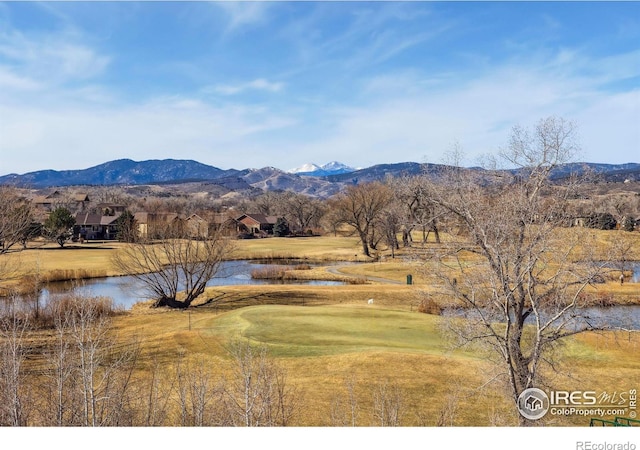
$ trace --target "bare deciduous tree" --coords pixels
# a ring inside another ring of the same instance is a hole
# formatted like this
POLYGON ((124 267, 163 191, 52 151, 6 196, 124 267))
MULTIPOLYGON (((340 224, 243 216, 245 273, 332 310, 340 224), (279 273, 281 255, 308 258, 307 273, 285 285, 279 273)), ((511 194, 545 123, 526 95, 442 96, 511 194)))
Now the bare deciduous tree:
POLYGON ((352 186, 348 186, 344 192, 335 196, 332 202, 332 206, 339 214, 342 222, 350 226, 355 229, 360 239, 364 255, 368 257, 371 256, 370 250, 372 243, 375 247, 377 240, 375 232, 375 225, 393 199, 392 191, 389 186, 379 182, 373 182, 365 184, 352 186))
POLYGON ((215 418, 220 402, 221 388, 214 382, 212 374, 203 360, 199 360, 192 364, 183 353, 179 358, 176 367, 175 377, 181 426, 206 426, 217 425, 215 418))
POLYGON ((609 256, 612 261, 611 268, 619 272, 620 278, 623 282, 627 272, 632 270, 632 263, 635 258, 633 253, 635 244, 635 240, 634 237, 624 230, 618 230, 613 237, 613 241, 610 246, 609 256))
POLYGON ((150 371, 150 377, 144 384, 139 397, 141 401, 140 409, 143 413, 140 422, 142 426, 162 426, 166 424, 168 413, 168 408, 170 397, 170 388, 166 386, 164 374, 165 373, 158 360, 154 358, 150 371))
POLYGON ((373 421, 374 425, 383 427, 396 426, 400 426, 403 410, 403 396, 397 384, 390 384, 386 381, 377 385, 373 394, 373 421))
POLYGON ((51 426, 68 426, 77 424, 73 417, 79 406, 74 400, 73 392, 75 365, 72 357, 74 350, 68 331, 71 318, 67 311, 58 308, 54 313, 54 329, 52 342, 50 346, 45 352, 45 358, 48 364, 48 370, 44 371, 45 387, 43 397, 47 399, 47 407, 43 408, 46 414, 44 421, 51 426))
MULTIPOLYGON (((465 327, 451 327, 460 341, 467 344, 484 343, 495 356, 505 378, 515 408, 519 396, 525 389, 537 386, 542 382, 541 367, 549 353, 562 338, 600 327, 582 314, 580 308, 581 292, 596 279, 600 266, 594 262, 584 238, 559 231, 566 222, 566 201, 573 197, 579 185, 570 179, 559 185, 551 182, 551 174, 559 164, 569 161, 577 149, 574 125, 562 119, 552 117, 540 121, 532 132, 520 127, 514 128, 508 148, 500 154, 515 169, 511 174, 503 172, 471 172, 458 167, 449 172, 446 182, 431 185, 431 200, 458 218, 464 229, 459 242, 450 246, 450 253, 433 254, 440 268, 438 273, 447 293, 467 309, 465 327)), ((530 420, 520 416, 521 425, 532 425, 530 420)))
MULTIPOLYGON (((0 255, 0 284, 3 284, 8 281, 19 279, 23 274, 21 261, 18 255, 0 255)), ((13 288, 5 286, 0 286, 0 292, 10 295, 13 288)), ((6 297, 10 303, 14 302, 10 298, 6 297)))
POLYGON ((76 375, 80 382, 80 389, 82 396, 82 425, 87 426, 100 426, 105 424, 106 418, 103 405, 108 398, 105 389, 108 384, 110 373, 105 363, 107 342, 109 342, 108 332, 109 326, 109 318, 101 312, 98 307, 99 303, 90 298, 79 296, 73 296, 69 298, 71 306, 67 311, 68 317, 68 330, 74 346, 77 352, 77 365, 76 375))
POLYGON ((250 427, 259 426, 285 426, 290 425, 300 403, 300 396, 296 389, 288 384, 286 371, 270 358, 266 347, 262 346, 258 347, 253 346, 247 341, 236 340, 230 345, 229 351, 233 358, 235 368, 233 379, 225 383, 225 397, 229 419, 233 425, 250 427))
POLYGON ((5 253, 11 249, 15 244, 23 242, 29 235, 31 228, 33 213, 31 205, 25 198, 20 195, 16 189, 8 187, 0 186, 0 254, 5 253))
POLYGON ((439 224, 444 211, 432 202, 427 194, 428 188, 427 178, 424 176, 415 176, 411 177, 402 177, 393 181, 393 186, 396 198, 400 206, 404 211, 402 225, 402 236, 403 244, 406 248, 412 244, 412 231, 417 228, 422 229, 423 239, 423 244, 427 241, 429 233, 433 232, 437 243, 440 243, 439 224))
POLYGON ((399 247, 399 243, 397 237, 401 231, 402 217, 402 211, 401 206, 393 202, 391 202, 376 223, 384 242, 391 251, 392 258, 395 258, 395 252, 399 247))
POLYGON ((148 295, 156 299, 156 306, 167 306, 175 308, 188 308, 195 299, 204 292, 208 282, 215 277, 222 261, 229 256, 233 249, 232 243, 218 234, 211 234, 205 239, 199 240, 185 237, 174 230, 167 229, 163 234, 163 239, 154 242, 143 240, 129 244, 114 254, 113 263, 121 272, 129 274, 140 283, 148 295))
POLYGON ((356 393, 356 388, 357 382, 356 378, 352 374, 344 383, 346 390, 346 395, 347 405, 343 405, 343 399, 340 395, 336 395, 332 401, 330 415, 332 426, 350 426, 354 427, 358 425, 358 421, 360 410, 358 399, 356 393))
POLYGON ((14 297, 14 306, 9 313, 0 318, 0 424, 11 426, 27 426, 27 422, 29 402, 25 401, 24 370, 24 364, 27 354, 26 343, 26 334, 29 329, 28 321, 21 313, 14 297))
POLYGON ((118 340, 111 327, 111 299, 84 296, 75 291, 61 298, 51 299, 43 315, 52 319, 52 334, 45 342, 38 376, 31 378, 36 380, 39 394, 38 423, 47 426, 131 426, 138 423, 134 396, 140 391, 132 389, 134 382, 133 372, 136 367, 140 348, 135 337, 116 345, 118 340))
POLYGON ((293 231, 298 232, 304 232, 314 225, 318 223, 324 211, 323 205, 321 201, 309 197, 303 194, 287 193, 288 195, 284 196, 284 200, 282 206, 284 214, 292 225, 293 231))

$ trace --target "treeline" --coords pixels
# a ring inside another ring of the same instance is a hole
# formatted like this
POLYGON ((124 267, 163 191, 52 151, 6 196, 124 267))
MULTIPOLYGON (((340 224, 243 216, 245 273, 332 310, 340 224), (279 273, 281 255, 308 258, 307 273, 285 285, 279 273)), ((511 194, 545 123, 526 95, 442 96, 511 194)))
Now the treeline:
MULTIPOLYGON (((126 209, 128 214, 143 211, 151 214, 172 213, 187 217, 194 214, 213 224, 216 216, 224 213, 233 218, 245 213, 276 217, 278 221, 271 232, 274 235, 308 235, 318 231, 335 232, 345 226, 363 239, 363 252, 367 255, 382 241, 397 249, 396 232, 402 235, 402 245, 410 245, 411 231, 421 230, 424 236, 430 233, 438 234, 441 229, 451 232, 457 228, 455 220, 436 207, 432 196, 433 186, 451 179, 446 173, 426 173, 418 176, 390 177, 381 181, 346 186, 341 192, 327 199, 322 199, 287 191, 266 191, 256 196, 255 191, 234 197, 220 196, 213 193, 197 195, 177 191, 169 193, 148 190, 135 194, 130 193, 123 187, 91 187, 91 203, 80 206, 87 212, 100 212, 100 205, 116 205, 126 209)), ((70 190, 56 198, 52 211, 40 211, 27 197, 26 193, 16 188, 4 186, 0 188, 0 253, 19 248, 35 237, 44 237, 63 245, 70 237, 79 203, 75 199, 74 192, 70 190)), ((640 196, 629 189, 619 189, 603 194, 596 179, 583 177, 585 182, 580 195, 568 202, 566 226, 578 225, 593 228, 635 230, 640 216, 640 196)), ((467 178, 505 177, 506 172, 474 171, 452 165, 448 170, 459 172, 467 178)), ((126 216, 118 225, 119 229, 131 226, 132 216, 126 216)), ((126 230, 118 235, 123 240, 131 240, 132 236, 126 230)), ((553 188, 544 194, 554 196, 553 188)), ((487 184, 479 180, 479 189, 487 184)), ((555 183, 573 182, 569 179, 555 183)))

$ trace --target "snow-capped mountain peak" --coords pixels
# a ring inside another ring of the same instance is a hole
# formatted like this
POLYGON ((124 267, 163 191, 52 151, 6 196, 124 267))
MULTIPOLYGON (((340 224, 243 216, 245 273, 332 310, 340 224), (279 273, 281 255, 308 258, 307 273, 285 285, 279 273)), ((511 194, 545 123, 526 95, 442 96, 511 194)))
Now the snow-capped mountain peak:
POLYGON ((317 171, 322 170, 322 167, 314 163, 307 163, 302 166, 297 168, 291 169, 287 172, 292 173, 302 173, 313 172, 317 171))
POLYGON ((356 170, 337 161, 332 161, 321 166, 314 163, 308 163, 298 168, 289 170, 289 173, 314 176, 323 176, 347 173, 356 170))
POLYGON ((346 171, 350 172, 354 170, 354 169, 340 162, 336 161, 332 161, 320 167, 325 171, 332 172, 346 171))

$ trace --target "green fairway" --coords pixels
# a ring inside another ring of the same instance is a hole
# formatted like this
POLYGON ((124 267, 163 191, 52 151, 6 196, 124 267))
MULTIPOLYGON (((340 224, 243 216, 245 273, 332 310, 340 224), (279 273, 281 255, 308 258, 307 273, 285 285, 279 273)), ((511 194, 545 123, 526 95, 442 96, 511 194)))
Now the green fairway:
POLYGON ((208 332, 223 340, 233 336, 245 338, 258 343, 267 345, 274 356, 287 356, 304 357, 368 351, 377 351, 426 352, 432 354, 444 354, 446 347, 437 330, 439 317, 424 314, 364 307, 323 306, 309 307, 269 305, 244 308, 226 314, 208 322, 206 326, 211 327, 208 332))

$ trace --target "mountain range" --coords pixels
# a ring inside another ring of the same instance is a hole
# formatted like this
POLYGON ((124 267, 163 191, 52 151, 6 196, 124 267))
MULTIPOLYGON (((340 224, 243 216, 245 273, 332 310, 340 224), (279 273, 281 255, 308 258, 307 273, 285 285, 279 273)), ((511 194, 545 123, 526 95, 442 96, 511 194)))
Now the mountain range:
MULTIPOLYGON (((121 185, 173 184, 193 182, 217 185, 229 191, 240 191, 256 189, 264 190, 289 190, 317 197, 327 197, 340 191, 346 185, 381 180, 389 176, 416 175, 422 173, 436 173, 446 167, 442 165, 411 162, 376 165, 361 169, 354 169, 336 161, 320 166, 313 164, 307 164, 297 169, 286 171, 272 167, 265 167, 260 169, 226 170, 204 164, 191 160, 150 160, 137 162, 129 159, 120 159, 81 170, 46 170, 21 174, 11 174, 0 177, 0 185, 9 185, 37 189, 56 187, 88 185, 94 186, 121 185)), ((575 163, 559 166, 553 174, 557 179, 587 168, 609 181, 640 181, 640 163, 614 164, 575 163)))

